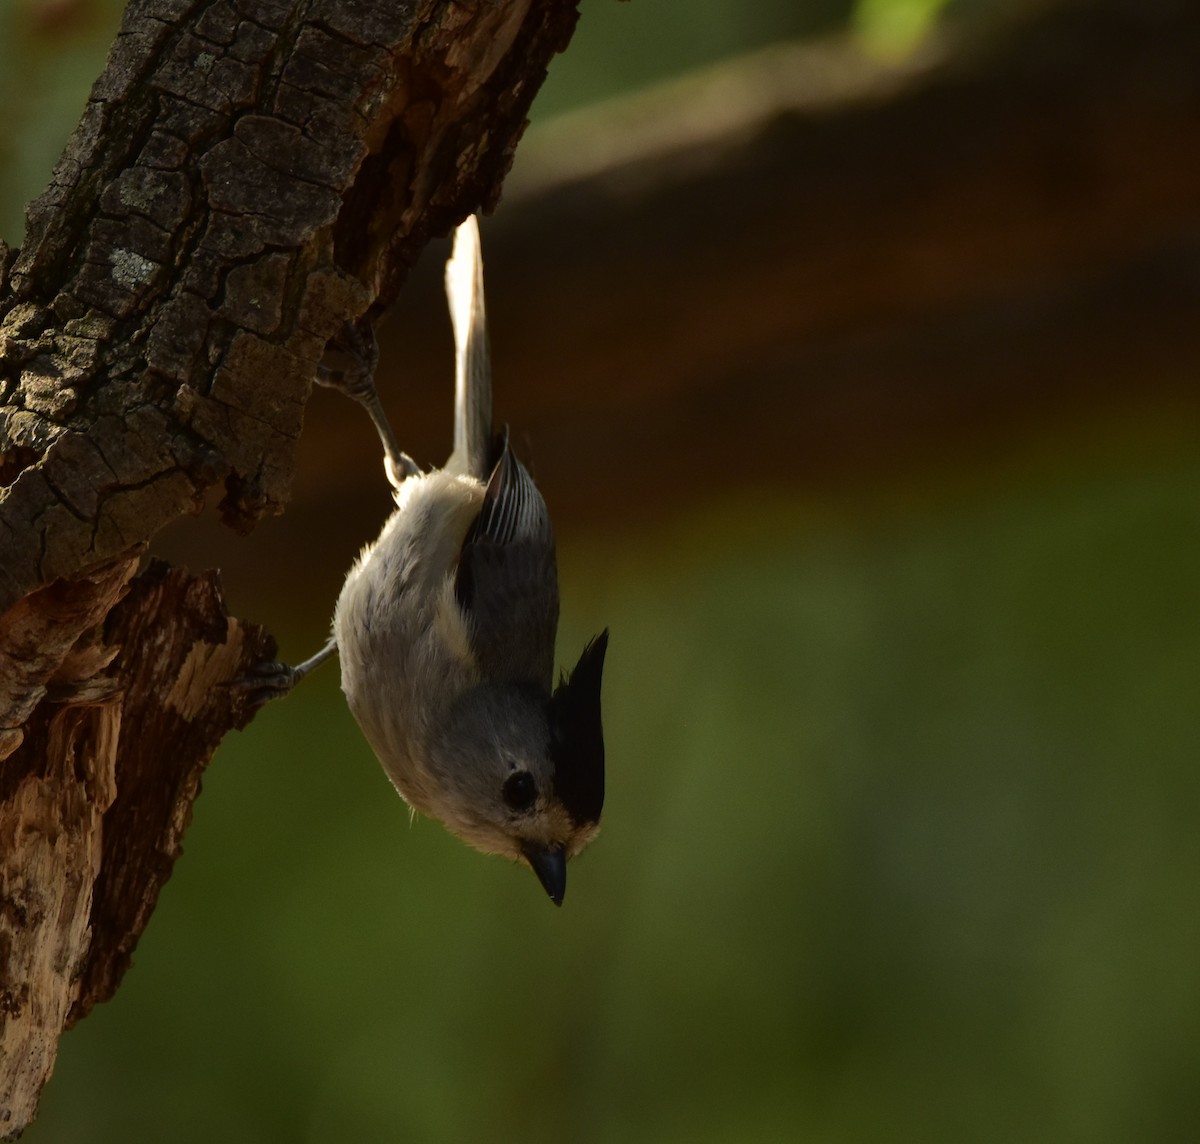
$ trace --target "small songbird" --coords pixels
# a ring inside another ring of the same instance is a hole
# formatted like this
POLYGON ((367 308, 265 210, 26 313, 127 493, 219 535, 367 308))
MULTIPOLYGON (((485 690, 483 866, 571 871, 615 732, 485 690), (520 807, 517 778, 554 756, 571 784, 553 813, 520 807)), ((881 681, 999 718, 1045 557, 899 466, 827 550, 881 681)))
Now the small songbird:
POLYGON ((383 441, 396 507, 375 542, 367 546, 349 573, 337 603, 331 643, 321 654, 292 672, 299 676, 337 649, 348 705, 391 781, 412 809, 435 818, 477 850, 529 864, 556 905, 564 899, 567 861, 593 840, 599 828, 604 795, 604 751, 601 715, 601 682, 608 632, 588 643, 573 671, 552 690, 559 601, 554 534, 544 499, 509 444, 507 431, 493 435, 490 361, 485 319, 481 248, 475 216, 460 225, 445 276, 456 347, 455 448, 444 468, 423 472, 398 447, 375 393, 371 368, 345 389, 367 406, 383 441))

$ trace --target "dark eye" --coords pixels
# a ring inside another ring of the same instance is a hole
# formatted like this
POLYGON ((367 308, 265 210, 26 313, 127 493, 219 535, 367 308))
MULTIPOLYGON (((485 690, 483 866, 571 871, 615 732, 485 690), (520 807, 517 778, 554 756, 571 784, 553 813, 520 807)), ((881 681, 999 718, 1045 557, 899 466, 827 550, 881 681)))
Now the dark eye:
POLYGON ((502 790, 504 800, 510 808, 516 811, 526 811, 531 807, 536 799, 537 793, 536 785, 531 774, 524 771, 518 771, 509 776, 504 782, 502 790))

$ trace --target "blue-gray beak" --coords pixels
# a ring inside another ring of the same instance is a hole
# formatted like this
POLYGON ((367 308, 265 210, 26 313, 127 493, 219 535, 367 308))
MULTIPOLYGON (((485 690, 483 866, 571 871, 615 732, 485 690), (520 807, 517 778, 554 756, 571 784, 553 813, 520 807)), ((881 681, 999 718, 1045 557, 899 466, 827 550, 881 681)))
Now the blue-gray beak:
POLYGON ((523 854, 549 896, 556 906, 561 906, 566 889, 566 853, 560 848, 545 849, 526 844, 523 848, 523 854))

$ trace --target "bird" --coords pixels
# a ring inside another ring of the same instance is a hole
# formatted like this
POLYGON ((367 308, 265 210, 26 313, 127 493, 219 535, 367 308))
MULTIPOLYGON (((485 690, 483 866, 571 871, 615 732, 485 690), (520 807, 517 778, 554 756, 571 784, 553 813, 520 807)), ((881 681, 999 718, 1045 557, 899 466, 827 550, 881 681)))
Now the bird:
POLYGON ((335 607, 331 641, 316 656, 290 671, 291 684, 334 653, 340 659, 342 688, 353 715, 395 789, 414 811, 437 820, 473 848, 529 866, 556 906, 565 896, 567 861, 585 849, 598 832, 606 789, 601 693, 608 629, 589 641, 572 670, 553 680, 559 596, 554 532, 545 500, 511 445, 507 427, 493 431, 491 362, 486 325, 481 244, 477 218, 472 214, 458 228, 444 277, 456 347, 454 449, 444 466, 423 471, 398 445, 378 397, 375 381, 378 353, 369 327, 357 326, 347 339, 357 364, 346 371, 324 370, 317 380, 341 389, 364 405, 380 435, 395 506, 376 540, 366 546, 349 571, 335 607))

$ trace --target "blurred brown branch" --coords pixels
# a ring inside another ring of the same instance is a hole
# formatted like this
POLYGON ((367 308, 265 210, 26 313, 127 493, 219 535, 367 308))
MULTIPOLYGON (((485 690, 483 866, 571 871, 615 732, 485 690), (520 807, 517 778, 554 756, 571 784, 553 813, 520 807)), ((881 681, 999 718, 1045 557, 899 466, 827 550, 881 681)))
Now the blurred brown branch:
POLYGON ((267 633, 228 617, 215 580, 153 566, 134 577, 145 545, 165 524, 195 510, 220 485, 225 521, 243 531, 287 500, 304 403, 327 343, 349 319, 387 306, 423 244, 482 203, 494 201, 550 57, 567 44, 576 18, 574 0, 367 6, 323 2, 133 0, 102 76, 47 191, 29 208, 24 248, 0 253, 0 996, 0 1132, 17 1135, 32 1118, 62 1027, 114 991, 178 850, 202 771, 223 734, 250 716, 226 683, 274 652, 267 633))
MULTIPOLYGON (((1200 8, 1136 0, 1058 4, 982 39, 946 42, 895 68, 864 60, 844 45, 778 48, 603 110, 580 112, 523 145, 501 212, 485 228, 499 411, 527 442, 559 524, 659 515, 711 494, 715 469, 725 493, 814 485, 830 487, 1004 454, 1020 441, 1142 411, 1168 425, 1195 424, 1200 408, 1200 150, 1200 8)), ((438 461, 448 449, 449 346, 426 335, 446 323, 436 267, 421 266, 384 337, 384 360, 399 363, 383 390, 408 451, 438 461)), ((302 443, 296 496, 336 539, 365 504, 352 536, 332 559, 340 566, 376 525, 380 505, 362 490, 380 486, 375 458, 357 467, 342 460, 371 439, 358 414, 324 397, 325 425, 302 443)), ((276 543, 304 545, 314 520, 296 513, 281 521, 276 543)))
POLYGON ((491 233, 492 309, 501 389, 514 406, 505 416, 529 431, 555 511, 596 517, 709 494, 714 466, 734 489, 844 481, 891 474, 942 459, 989 453, 1015 436, 1160 403, 1195 425, 1200 404, 1200 70, 1200 7, 1138 0, 1094 0, 1050 7, 1034 21, 1003 28, 999 37, 943 46, 894 70, 858 63, 846 49, 777 51, 746 61, 742 72, 717 70, 707 97, 701 82, 676 86, 640 108, 626 106, 590 133, 580 118, 555 135, 550 156, 491 233), (589 142, 575 173, 561 157, 566 130, 589 142), (725 112, 716 131, 695 130, 717 93, 725 112), (743 115, 729 114, 739 89, 749 91, 743 115), (813 75, 829 76, 826 90, 814 90, 813 75))

